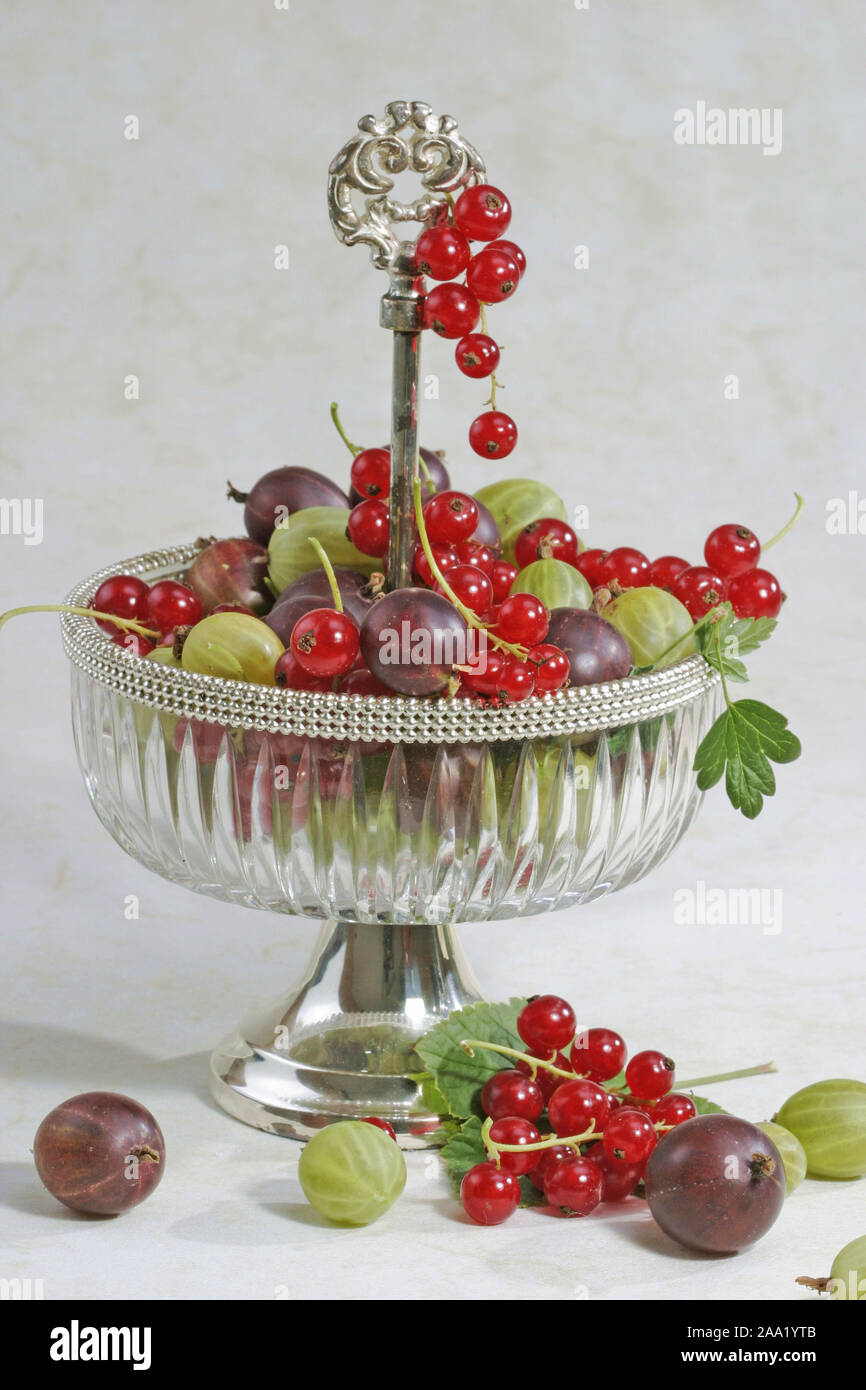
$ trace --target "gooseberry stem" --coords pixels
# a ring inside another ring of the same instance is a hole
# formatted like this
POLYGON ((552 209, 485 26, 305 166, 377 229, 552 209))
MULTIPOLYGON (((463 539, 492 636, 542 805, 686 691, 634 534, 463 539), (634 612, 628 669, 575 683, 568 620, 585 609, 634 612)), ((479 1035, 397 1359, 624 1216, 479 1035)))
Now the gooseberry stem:
POLYGON ((344 430, 339 417, 337 402, 332 402, 330 409, 331 417, 337 431, 343 441, 354 457, 363 451, 361 447, 354 444, 349 440, 344 430))
POLYGON ((729 1072, 695 1078, 676 1083, 676 1091, 680 1091, 706 1085, 763 1074, 774 1073, 778 1071, 776 1064, 771 1061, 767 1063, 729 1072))
POLYGON ((34 605, 16 608, 0 614, 0 629, 10 619, 16 616, 41 612, 52 612, 80 616, 109 621, 123 630, 130 630, 142 636, 159 640, 161 634, 132 619, 126 619, 90 608, 74 606, 50 604, 46 605, 34 605))
POLYGON ((333 597, 335 610, 340 613, 344 612, 339 586, 331 563, 327 554, 318 539, 314 537, 307 537, 308 541, 316 552, 326 573, 333 597))
POLYGON ((528 656, 528 650, 521 646, 509 643, 494 634, 457 596, 446 580, 435 559, 428 537, 424 520, 420 480, 416 477, 413 482, 414 508, 420 541, 431 572, 445 595, 461 615, 469 627, 485 632, 488 638, 495 646, 512 654, 519 660, 524 661, 528 656))
POLYGON ((794 513, 781 530, 777 533, 767 542, 762 546, 762 553, 773 546, 787 534, 797 521, 804 507, 804 497, 795 491, 796 507, 794 513))
POLYGON ((508 1057, 525 1062, 529 1066, 531 1079, 535 1080, 539 1067, 553 1075, 560 1076, 569 1080, 579 1079, 579 1074, 572 1071, 567 1071, 550 1062, 529 1055, 509 1047, 482 1041, 469 1039, 461 1041, 460 1046, 467 1056, 472 1057, 476 1048, 495 1052, 508 1057))

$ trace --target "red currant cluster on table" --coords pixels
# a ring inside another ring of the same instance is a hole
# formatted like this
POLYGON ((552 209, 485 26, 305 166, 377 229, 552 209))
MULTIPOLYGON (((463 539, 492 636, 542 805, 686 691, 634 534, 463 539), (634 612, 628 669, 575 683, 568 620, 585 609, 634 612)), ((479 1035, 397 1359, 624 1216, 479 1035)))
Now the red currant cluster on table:
POLYGON ((486 330, 485 306, 497 304, 513 295, 527 267, 523 250, 513 242, 503 239, 511 220, 511 206, 504 192, 485 183, 465 189, 449 211, 449 218, 422 232, 416 244, 415 265, 419 275, 440 282, 426 295, 422 324, 446 339, 459 339, 454 356, 459 370, 472 379, 491 378, 490 408, 478 416, 469 427, 469 442, 474 452, 486 459, 505 459, 517 443, 517 429, 512 417, 495 408, 498 383, 495 374, 500 358, 500 348, 486 330), (473 255, 471 242, 488 243, 473 255), (465 281, 454 282, 465 273, 465 281))
MULTIPOLYGON (((489 1159, 468 1170, 461 1183, 461 1201, 468 1216, 480 1225, 500 1224, 518 1208, 521 1196, 518 1178, 526 1174, 548 1203, 565 1216, 585 1216, 603 1202, 617 1202, 631 1195, 642 1181, 646 1164, 657 1143, 669 1130, 695 1116, 696 1108, 690 1096, 673 1093, 674 1063, 659 1051, 639 1051, 628 1062, 626 1044, 615 1031, 598 1027, 576 1034, 575 1013, 566 1000, 549 994, 529 1001, 518 1017, 517 1027, 528 1053, 517 1056, 515 1068, 496 1073, 484 1084, 479 1101, 487 1118, 482 1132, 489 1159), (625 1070, 623 1084, 610 1085, 625 1070)), ((471 1041, 466 1048, 489 1046, 471 1041)))

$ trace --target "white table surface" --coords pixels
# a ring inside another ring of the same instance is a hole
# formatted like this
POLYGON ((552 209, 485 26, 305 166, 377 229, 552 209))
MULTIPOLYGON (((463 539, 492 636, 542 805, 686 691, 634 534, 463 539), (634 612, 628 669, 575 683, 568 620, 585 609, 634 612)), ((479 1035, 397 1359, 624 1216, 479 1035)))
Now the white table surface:
MULTIPOLYGON (((636 1048, 661 1045, 691 1076, 775 1059, 779 1073, 714 1088, 719 1103, 754 1119, 768 1118, 794 1089, 825 1077, 866 1074, 864 1010, 862 624, 865 536, 827 534, 827 501, 864 487, 861 155, 863 42, 846 3, 653 4, 532 7, 514 0, 344 6, 205 3, 78 3, 50 11, 15 6, 4 21, 2 439, 2 495, 44 498, 43 544, 0 535, 0 605, 57 600, 87 571, 153 546, 240 528, 223 490, 282 463, 305 463, 345 480, 347 458, 327 419, 337 397, 351 435, 376 443, 387 434, 389 350, 375 323, 380 281, 362 251, 339 248, 328 227, 323 195, 326 165, 363 113, 404 95, 453 111, 516 206, 512 231, 531 261, 520 295, 494 315, 505 345, 502 376, 522 440, 505 473, 541 476, 591 513, 587 542, 693 554, 718 521, 744 520, 766 538, 786 516, 794 487, 808 495, 804 520, 772 558, 789 596, 777 636, 752 662, 755 695, 781 707, 805 742, 802 760, 779 771, 779 794, 751 824, 716 791, 672 858, 644 882, 578 912, 464 929, 463 940, 488 997, 553 990, 570 997, 582 1018, 619 1028, 636 1048), (682 148, 672 142, 673 110, 697 103, 783 108, 784 148, 775 158, 754 147, 682 148), (782 890, 783 928, 676 926, 674 894, 697 884, 782 890), (590 269, 572 268, 577 244, 590 246, 590 269), (274 246, 285 243, 291 269, 273 269, 274 246), (124 399, 124 377, 139 375, 140 399, 124 399), (140 140, 122 138, 127 115, 139 116, 140 140), (740 377, 740 399, 724 399, 726 374, 740 377)), ((65 666, 53 617, 32 617, 0 634, 2 976, 1 1277, 42 1279, 46 1298, 445 1298, 809 1300, 794 1276, 825 1273, 836 1250, 866 1229, 866 1182, 804 1184, 763 1242, 735 1259, 704 1259, 672 1246, 637 1202, 572 1223, 526 1211, 492 1231, 467 1225, 432 1157, 410 1154, 407 1193, 379 1224, 354 1232, 330 1228, 305 1205, 295 1174, 299 1146, 230 1121, 207 1097, 207 1053, 247 1007, 292 984, 314 939, 315 924, 215 904, 152 876, 121 852, 91 814, 72 748, 65 666), (167 1177, 152 1200, 115 1222, 91 1222, 60 1208, 38 1184, 29 1150, 39 1121, 57 1102, 86 1089, 120 1089, 152 1108, 168 1137, 167 1177), (139 921, 123 916, 128 894, 140 899, 139 921)), ((484 394, 456 373, 445 343, 424 344, 441 395, 424 403, 424 442, 448 450, 455 480, 471 487, 492 479, 463 441, 484 394)))

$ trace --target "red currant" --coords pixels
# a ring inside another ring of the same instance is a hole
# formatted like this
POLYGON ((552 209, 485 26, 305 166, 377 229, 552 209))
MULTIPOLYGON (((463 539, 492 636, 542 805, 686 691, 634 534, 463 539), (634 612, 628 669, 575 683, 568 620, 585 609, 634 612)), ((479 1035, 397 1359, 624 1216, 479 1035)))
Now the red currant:
POLYGON ((704 566, 692 566, 680 572, 671 586, 671 591, 684 605, 693 619, 697 621, 726 598, 725 584, 720 577, 704 566))
MULTIPOLYGON (((541 1089, 546 1103, 558 1087, 563 1084, 565 1078, 550 1072, 544 1068, 538 1068, 535 1079, 541 1089)), ((560 1071, 570 1072, 570 1065, 567 1057, 561 1052, 555 1052, 548 1050, 531 1050, 529 1056, 553 1063, 560 1071)), ((531 1068, 529 1063, 521 1059, 515 1063, 516 1070, 529 1076, 531 1068)))
MULTIPOLYGON (((146 622, 148 615, 148 603, 149 585, 139 577, 130 575, 111 576, 103 582, 96 591, 91 606, 97 611, 113 614, 119 617, 146 622)), ((105 620, 97 619, 97 625, 112 636, 118 633, 117 626, 105 620)))
POLYGON ((756 536, 746 527, 734 524, 727 524, 718 527, 710 533, 705 543, 704 554, 707 566, 715 573, 728 581, 755 568, 761 556, 761 546, 756 536))
POLYGON ((517 1020, 517 1032, 528 1048, 540 1053, 564 1048, 575 1035, 576 1021, 573 1009, 565 999, 547 993, 529 1000, 519 1014, 517 1020))
POLYGON ((618 1163, 641 1164, 649 1155, 655 1146, 657 1138, 653 1125, 646 1114, 632 1107, 623 1106, 607 1119, 602 1142, 607 1155, 618 1163))
POLYGON ((497 561, 495 553, 487 546, 476 541, 464 541, 457 546, 457 552, 460 560, 463 564, 476 566, 492 579, 493 571, 497 561))
POLYGON ((697 1112, 694 1102, 689 1096, 671 1092, 662 1097, 651 1109, 651 1119, 655 1125, 678 1125, 695 1116, 697 1112))
POLYGON ((549 1169, 544 1186, 544 1194, 549 1204, 568 1217, 586 1216, 598 1206, 602 1199, 604 1188, 604 1179, 597 1165, 582 1157, 573 1157, 555 1164, 549 1169))
POLYGON ((415 267, 419 273, 438 281, 448 281, 463 273, 470 261, 471 251, 467 238, 459 229, 447 223, 424 230, 417 240, 415 252, 415 267))
POLYGON ((518 1208, 521 1194, 518 1179, 510 1172, 498 1169, 491 1163, 485 1162, 476 1165, 466 1173, 461 1183, 460 1194, 463 1207, 467 1215, 476 1223, 487 1226, 501 1224, 518 1208))
POLYGON ((674 582, 681 572, 690 567, 690 562, 676 556, 663 556, 651 562, 648 583, 658 588, 671 591, 674 582))
POLYGON ((538 695, 553 693, 563 688, 570 681, 570 664, 567 656, 561 649, 551 644, 537 644, 529 650, 528 660, 536 669, 535 691, 538 695))
POLYGON ((602 1175, 604 1185, 602 1199, 603 1203, 623 1200, 634 1192, 643 1175, 644 1167, 642 1163, 630 1165, 611 1158, 605 1150, 602 1142, 591 1145, 586 1154, 586 1158, 597 1165, 602 1175))
POLYGON ((388 1135, 389 1138, 396 1142, 396 1134, 392 1125, 387 1121, 378 1117, 363 1117, 362 1122, 367 1123, 378 1128, 388 1135))
POLYGON ((454 491, 437 492, 423 507, 423 516, 428 538, 431 542, 453 545, 471 538, 477 526, 479 514, 477 504, 470 495, 454 491))
POLYGON ((465 664, 470 669, 463 671, 463 683, 475 693, 486 696, 494 696, 503 671, 507 663, 507 659, 501 651, 488 644, 465 664))
POLYGON ((650 583, 649 575, 650 563, 647 557, 641 552, 630 547, 618 547, 608 552, 599 565, 600 583, 607 587, 614 579, 623 588, 639 587, 650 583))
POLYGON ((504 234, 507 230, 511 219, 511 207, 506 195, 500 190, 490 185, 482 184, 465 189, 456 202, 454 210, 454 223, 472 240, 489 241, 504 234))
POLYGON ((383 684, 368 668, 355 666, 340 680, 339 693, 350 695, 360 695, 391 696, 395 693, 383 684))
POLYGON ((472 422, 469 432, 469 441, 472 448, 480 457, 491 458, 505 458, 512 452, 516 444, 518 435, 517 428, 513 420, 506 414, 497 410, 490 410, 480 415, 472 422))
POLYGON ((668 1093, 672 1089, 674 1078, 674 1062, 659 1051, 647 1050, 634 1055, 626 1066, 626 1083, 633 1096, 650 1101, 656 1100, 668 1093))
POLYGON ((504 560, 496 560, 491 576, 493 584, 494 600, 498 603, 503 602, 508 596, 518 573, 517 567, 504 560))
MULTIPOLYGON (((459 564, 448 571, 446 577, 449 588, 463 604, 479 617, 489 609, 493 594, 491 581, 479 567, 469 564, 459 564)), ((445 592, 440 585, 435 584, 435 592, 445 592)))
POLYGON ((548 1117, 554 1132, 561 1136, 572 1136, 581 1134, 593 1126, 599 1133, 603 1130, 610 1108, 607 1092, 594 1081, 579 1079, 562 1083, 553 1093, 548 1103, 548 1117))
POLYGON ((190 589, 176 581, 163 579, 152 586, 147 596, 147 614, 153 625, 164 634, 181 625, 195 625, 203 617, 203 606, 196 594, 190 589))
POLYGON ((352 462, 350 474, 352 487, 363 498, 383 497, 388 495, 390 488, 390 451, 384 448, 369 448, 358 453, 352 462))
POLYGON ((274 682, 277 687, 326 693, 332 690, 332 678, 313 675, 301 665, 290 646, 279 656, 274 669, 274 682))
POLYGON ((350 512, 346 532, 348 538, 362 554, 381 558, 387 553, 389 540, 389 509, 387 503, 378 498, 369 497, 356 505, 350 512))
POLYGON ((300 665, 314 676, 335 676, 349 671, 357 659, 360 648, 359 630, 349 615, 332 609, 321 608, 313 610, 298 620, 292 632, 290 646, 300 665))
POLYGON ((785 598, 778 581, 770 572, 762 569, 753 569, 730 581, 727 592, 736 617, 777 618, 785 598))
POLYGON ((497 239, 488 243, 488 249, 501 249, 510 253, 513 257, 517 264, 521 279, 526 271, 526 258, 522 249, 513 241, 501 239, 497 239))
POLYGON ((594 590, 602 584, 601 565, 608 552, 598 548, 591 548, 581 552, 569 562, 584 576, 590 586, 594 590))
POLYGON ((575 1039, 570 1052, 570 1063, 574 1070, 600 1082, 612 1079, 622 1071, 627 1057, 627 1047, 622 1037, 610 1029, 595 1027, 581 1032, 575 1039))
MULTIPOLYGON (((431 543, 431 549, 439 570, 444 573, 461 563, 457 549, 451 546, 431 543)), ((414 573, 427 587, 432 587, 437 582, 434 578, 422 546, 419 542, 416 546, 414 556, 414 573)))
POLYGON ((567 1145, 555 1145, 542 1151, 536 1165, 531 1171, 529 1175, 531 1181, 538 1191, 543 1192, 546 1179, 551 1169, 564 1160, 573 1158, 575 1154, 574 1149, 567 1145))
POLYGON ((423 326, 446 338, 460 338, 474 329, 480 315, 480 304, 476 297, 463 285, 442 284, 435 287, 426 297, 423 313, 423 326))
POLYGON ((455 350, 456 363, 461 372, 471 378, 476 379, 487 377, 495 371, 500 359, 500 351, 495 341, 486 334, 478 333, 469 333, 460 339, 455 350))
POLYGON ((511 296, 519 283, 520 273, 516 260, 506 250, 485 248, 470 261, 466 277, 467 286, 482 303, 489 304, 497 303, 511 296))
MULTIPOLYGON (((528 1120, 517 1116, 508 1116, 495 1120, 489 1131, 490 1140, 496 1144, 519 1145, 532 1145, 540 1142, 541 1136, 535 1125, 528 1120)), ((531 1171, 538 1159, 537 1150, 526 1153, 514 1152, 502 1152, 499 1156, 501 1169, 516 1175, 522 1175, 531 1171)))
POLYGON ((499 676, 493 698, 501 705, 518 703, 532 695, 535 689, 535 668, 524 662, 514 659, 507 659, 499 676))
POLYGON ((508 642, 528 646, 533 646, 543 641, 547 634, 550 620, 549 612, 542 602, 534 595, 527 593, 517 593, 505 599, 500 606, 497 625, 499 634, 508 642))
POLYGON ((579 552, 579 544, 577 536, 567 524, 556 518, 544 518, 528 524, 520 533, 515 543, 515 561, 521 569, 541 558, 553 557, 574 565, 579 552))
POLYGON ((147 638, 132 631, 117 630, 112 628, 114 633, 110 641, 135 655, 143 657, 153 650, 155 644, 147 638))
POLYGON ((500 1071, 488 1079, 481 1092, 481 1106, 485 1113, 495 1121, 512 1116, 533 1122, 539 1118, 544 1110, 545 1102, 541 1089, 535 1082, 515 1069, 500 1071))

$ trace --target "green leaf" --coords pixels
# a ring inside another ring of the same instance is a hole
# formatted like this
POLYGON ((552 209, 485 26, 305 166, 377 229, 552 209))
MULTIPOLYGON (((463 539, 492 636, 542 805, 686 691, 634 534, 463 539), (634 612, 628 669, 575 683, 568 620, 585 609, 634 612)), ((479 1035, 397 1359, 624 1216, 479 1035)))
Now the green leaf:
POLYGON ((480 1092, 486 1080, 497 1072, 513 1065, 513 1060, 499 1053, 477 1049, 471 1058, 459 1046, 464 1040, 475 1039, 525 1051, 516 1028, 517 1016, 526 1003, 525 999, 515 998, 506 1003, 481 1003, 453 1013, 437 1025, 416 1044, 416 1050, 422 1059, 449 1113, 461 1119, 474 1115, 481 1117, 480 1092))
POLYGON ((729 1113, 716 1103, 706 1098, 689 1093, 699 1115, 711 1114, 716 1113, 725 1114, 729 1113))
POLYGON ((758 815, 763 805, 763 797, 775 793, 775 777, 769 762, 786 763, 798 758, 801 751, 800 741, 787 728, 787 718, 760 701, 745 699, 730 703, 714 724, 697 749, 694 764, 699 789, 708 790, 725 774, 727 794, 735 808, 751 819, 758 815))
POLYGON ((695 638, 698 649, 710 665, 720 672, 726 679, 745 683, 748 679, 746 668, 740 657, 752 651, 769 638, 777 625, 774 619, 735 618, 730 603, 723 603, 716 611, 719 615, 716 620, 695 629, 695 638))
MULTIPOLYGON (((453 1129, 447 1134, 440 1156, 445 1166, 448 1177, 455 1191, 459 1195, 460 1185, 465 1174, 477 1164, 486 1161, 486 1155, 481 1136, 481 1120, 473 1116, 462 1124, 459 1128, 453 1129)), ((435 1142, 447 1127, 435 1132, 432 1138, 435 1142)))
MULTIPOLYGON (((440 1142, 439 1135, 444 1140, 440 1155, 455 1194, 459 1196, 461 1182, 466 1173, 477 1164, 488 1160, 481 1136, 481 1121, 474 1115, 458 1127, 452 1120, 431 1136, 433 1142, 440 1142)), ((529 1207, 545 1205, 545 1198, 526 1175, 518 1179, 521 1191, 520 1207, 529 1207)))

